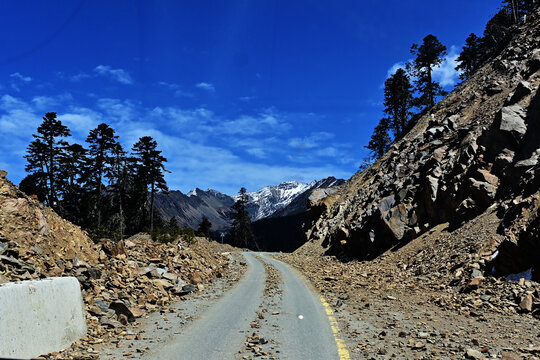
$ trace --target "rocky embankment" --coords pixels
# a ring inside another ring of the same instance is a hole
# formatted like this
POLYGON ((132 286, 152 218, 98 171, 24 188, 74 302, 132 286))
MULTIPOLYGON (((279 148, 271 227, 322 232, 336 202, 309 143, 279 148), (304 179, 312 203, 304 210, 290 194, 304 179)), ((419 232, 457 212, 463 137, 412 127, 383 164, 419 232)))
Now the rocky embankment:
MULTIPOLYGON (((308 243, 305 249, 320 243, 327 252, 345 258, 372 259, 392 248, 399 247, 430 232, 438 225, 449 223, 446 233, 450 234, 463 227, 487 212, 495 213, 494 222, 489 225, 497 230, 496 236, 483 236, 485 229, 479 221, 476 228, 471 228, 472 243, 470 264, 479 264, 475 278, 485 274, 506 275, 525 272, 540 280, 540 223, 539 218, 540 196, 540 94, 538 90, 540 83, 540 17, 538 13, 521 26, 508 47, 422 117, 410 132, 402 140, 395 143, 387 154, 365 171, 357 173, 334 193, 322 199, 312 198, 305 227, 308 243), (473 257, 480 257, 484 262, 478 263, 473 257)), ((445 271, 454 271, 461 266, 450 258, 445 271)), ((458 243, 467 239, 455 238, 458 243)))
MULTIPOLYGON (((534 297, 539 298, 540 284, 531 281, 509 282, 487 277, 481 281, 462 280, 478 271, 482 259, 475 258, 475 266, 462 265, 453 272, 445 272, 446 262, 452 262, 455 254, 459 252, 463 254, 459 261, 468 260, 468 255, 474 257, 475 251, 467 251, 476 242, 468 240, 475 235, 466 231, 459 235, 466 236, 466 240, 457 244, 456 237, 444 236, 437 241, 435 236, 428 236, 417 238, 395 252, 389 252, 371 261, 353 261, 346 263, 330 256, 287 254, 280 257, 305 275, 332 307, 339 324, 341 338, 345 341, 352 359, 502 359, 507 360, 540 359, 538 320, 531 312, 534 297), (455 248, 447 249, 449 245, 455 248)), ((435 227, 433 235, 441 235, 444 231, 446 225, 435 227)), ((494 218, 488 216, 481 221, 488 226, 494 218)))
POLYGON ((51 358, 97 358, 99 354, 93 349, 96 345, 130 335, 126 326, 136 323, 138 318, 146 317, 149 312, 167 309, 171 303, 190 293, 203 290, 206 283, 217 277, 225 276, 230 257, 221 254, 231 248, 198 237, 192 245, 181 240, 168 244, 155 243, 147 234, 139 234, 120 242, 114 243, 105 239, 96 244, 78 227, 60 218, 54 211, 24 194, 6 178, 6 171, 1 171, 0 176, 0 283, 57 276, 74 276, 79 280, 85 305, 88 328, 88 336, 77 342, 65 352, 47 355, 51 358))

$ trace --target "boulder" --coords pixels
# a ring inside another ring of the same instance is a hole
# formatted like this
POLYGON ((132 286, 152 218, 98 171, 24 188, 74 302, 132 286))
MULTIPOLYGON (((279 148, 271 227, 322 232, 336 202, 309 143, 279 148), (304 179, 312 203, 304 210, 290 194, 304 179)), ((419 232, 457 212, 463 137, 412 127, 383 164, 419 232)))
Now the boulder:
POLYGON ((509 97, 507 101, 507 105, 512 105, 517 103, 532 92, 531 87, 529 83, 525 81, 521 81, 518 85, 514 91, 509 97))
POLYGON ((527 126, 525 122, 526 114, 522 107, 518 104, 514 105, 503 107, 500 114, 501 118, 501 123, 499 129, 510 133, 515 137, 520 138, 524 136, 527 130, 527 126))
POLYGON ((405 234, 407 221, 407 212, 405 207, 403 204, 399 204, 399 205, 385 212, 381 212, 382 218, 384 222, 388 228, 398 241, 403 239, 405 234))
POLYGON ((109 307, 110 307, 110 309, 114 310, 117 316, 124 315, 126 316, 129 321, 133 321, 135 320, 135 316, 134 315, 129 308, 124 302, 118 300, 111 303, 109 307))
POLYGON ((532 294, 527 294, 526 297, 525 295, 519 305, 520 310, 524 312, 532 312, 533 298, 532 294))

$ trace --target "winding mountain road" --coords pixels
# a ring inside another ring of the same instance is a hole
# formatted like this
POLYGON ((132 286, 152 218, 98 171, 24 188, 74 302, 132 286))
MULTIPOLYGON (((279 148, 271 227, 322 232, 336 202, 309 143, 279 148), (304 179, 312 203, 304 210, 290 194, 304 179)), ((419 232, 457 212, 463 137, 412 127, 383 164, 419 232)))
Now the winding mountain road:
POLYGON ((271 333, 272 339, 273 356, 278 359, 341 360, 349 359, 347 351, 337 337, 337 327, 330 309, 321 297, 313 292, 310 288, 289 266, 262 253, 243 253, 247 263, 247 270, 243 278, 230 290, 207 309, 201 316, 182 331, 157 348, 147 352, 143 358, 152 359, 170 359, 213 360, 242 359, 241 350, 245 348, 246 336, 255 331, 250 324, 264 303, 266 275, 263 262, 280 272, 280 300, 273 304, 272 313, 266 315, 274 321, 274 325, 262 323, 261 332, 266 325, 266 333, 271 333))

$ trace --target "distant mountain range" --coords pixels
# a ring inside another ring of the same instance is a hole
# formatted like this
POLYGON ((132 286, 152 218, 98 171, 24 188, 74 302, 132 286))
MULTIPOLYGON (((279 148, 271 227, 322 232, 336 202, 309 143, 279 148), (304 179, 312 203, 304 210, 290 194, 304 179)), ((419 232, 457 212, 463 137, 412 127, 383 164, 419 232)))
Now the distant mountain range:
MULTIPOLYGON (((239 196, 230 196, 212 189, 204 190, 196 188, 185 194, 179 191, 171 191, 167 194, 161 193, 157 194, 154 202, 156 210, 166 222, 174 217, 180 226, 197 229, 203 217, 206 216, 212 224, 212 231, 222 231, 230 228, 230 208, 239 196)), ((248 193, 249 198, 247 209, 253 222, 271 217, 281 217, 293 214, 303 213, 306 209, 307 198, 315 189, 341 185, 345 181, 330 177, 319 181, 314 181, 310 184, 293 181, 284 182, 278 185, 267 186, 257 191, 248 193)))

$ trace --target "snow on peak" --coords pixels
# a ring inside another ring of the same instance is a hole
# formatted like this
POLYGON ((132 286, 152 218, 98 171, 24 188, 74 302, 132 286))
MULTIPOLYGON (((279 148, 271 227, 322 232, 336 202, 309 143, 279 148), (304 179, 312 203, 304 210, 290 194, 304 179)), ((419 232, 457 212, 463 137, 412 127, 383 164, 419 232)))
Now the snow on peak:
POLYGON ((197 196, 197 194, 198 196, 197 191, 201 190, 197 188, 193 188, 195 189, 191 189, 186 195, 189 197, 193 196, 197 196))
MULTIPOLYGON (((254 221, 267 217, 276 211, 288 205, 299 195, 310 188, 310 184, 301 183, 296 181, 287 181, 279 184, 265 187, 257 191, 247 193, 249 200, 247 206, 250 211, 253 222, 254 221)), ((234 198, 237 199, 238 195, 234 198)))

